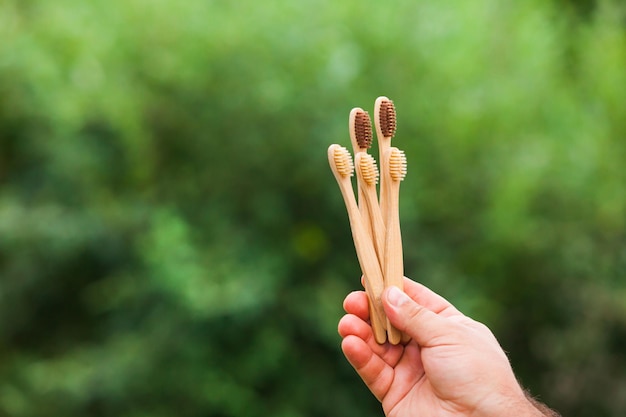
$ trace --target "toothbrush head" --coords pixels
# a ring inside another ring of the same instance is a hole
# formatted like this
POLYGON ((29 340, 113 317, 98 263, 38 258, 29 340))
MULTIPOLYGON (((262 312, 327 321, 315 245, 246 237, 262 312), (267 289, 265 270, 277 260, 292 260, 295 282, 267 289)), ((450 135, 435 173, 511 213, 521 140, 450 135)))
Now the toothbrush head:
POLYGON ((337 174, 342 177, 351 177, 354 172, 354 165, 350 153, 346 148, 336 144, 334 144, 329 146, 328 152, 329 162, 333 171, 337 174))
POLYGON ((374 185, 378 183, 379 174, 374 157, 369 154, 362 153, 362 154, 357 155, 358 168, 363 179, 368 185, 374 185))
POLYGON ((388 164, 389 168, 389 172, 392 180, 397 181, 401 181, 405 178, 407 171, 407 163, 405 153, 397 148, 391 147, 389 153, 389 159, 388 164))
POLYGON ((363 149, 367 149, 371 147, 373 135, 372 134, 372 127, 370 118, 368 112, 363 110, 359 110, 355 112, 354 119, 354 134, 359 148, 363 149))
POLYGON ((379 114, 379 122, 380 126, 383 136, 388 138, 394 136, 396 132, 396 114, 395 107, 392 101, 388 99, 384 99, 380 101, 379 114))

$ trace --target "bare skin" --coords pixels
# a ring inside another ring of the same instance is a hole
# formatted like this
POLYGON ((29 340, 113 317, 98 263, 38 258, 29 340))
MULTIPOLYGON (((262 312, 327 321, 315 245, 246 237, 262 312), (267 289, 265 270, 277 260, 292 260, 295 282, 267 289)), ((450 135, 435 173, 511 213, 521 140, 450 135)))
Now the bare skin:
POLYGON ((376 344, 369 323, 368 301, 364 291, 356 291, 349 294, 344 301, 344 308, 347 313, 339 322, 338 330, 342 338, 342 351, 370 390, 382 404, 385 415, 392 417, 500 417, 504 416, 537 417, 548 415, 538 410, 526 396, 516 379, 506 355, 490 330, 484 325, 464 315, 447 301, 424 286, 405 278, 404 293, 396 289, 387 289, 383 295, 384 309, 392 324, 410 336, 411 340, 407 345, 376 344))

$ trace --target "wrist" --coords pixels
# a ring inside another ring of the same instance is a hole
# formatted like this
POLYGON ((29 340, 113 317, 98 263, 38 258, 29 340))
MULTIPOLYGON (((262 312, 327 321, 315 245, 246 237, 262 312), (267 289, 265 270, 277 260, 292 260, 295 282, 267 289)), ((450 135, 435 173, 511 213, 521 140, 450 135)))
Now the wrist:
POLYGON ((561 417, 560 414, 550 408, 536 399, 526 390, 524 393, 527 399, 536 409, 540 411, 541 415, 545 417, 561 417))
POLYGON ((521 407, 520 411, 510 410, 515 413, 510 415, 515 415, 519 417, 545 417, 544 413, 543 413, 529 401, 525 398, 524 403, 521 407))
POLYGON ((549 414, 544 414, 539 408, 535 406, 534 402, 523 393, 521 395, 507 396, 501 396, 497 399, 494 399, 488 403, 484 403, 481 408, 481 412, 477 414, 477 417, 500 417, 504 416, 527 417, 541 417, 552 416, 549 414))
POLYGON ((497 411, 495 409, 488 413, 482 414, 482 417, 501 417, 505 415, 519 417, 543 417, 547 416, 539 410, 528 401, 524 401, 516 405, 510 404, 505 405, 507 406, 499 407, 497 411))

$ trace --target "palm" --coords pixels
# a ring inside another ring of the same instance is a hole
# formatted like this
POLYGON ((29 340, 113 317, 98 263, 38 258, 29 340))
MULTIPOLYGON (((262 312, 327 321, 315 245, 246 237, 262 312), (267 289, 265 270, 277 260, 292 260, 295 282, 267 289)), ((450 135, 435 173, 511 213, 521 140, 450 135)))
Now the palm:
POLYGON ((411 342, 405 346, 379 345, 371 338, 365 340, 347 337, 343 345, 344 350, 356 367, 362 364, 360 374, 374 394, 382 403, 386 415, 391 416, 417 415, 424 416, 458 416, 463 415, 463 408, 456 403, 455 394, 437 390, 426 376, 421 355, 425 355, 428 362, 428 356, 432 356, 428 349, 422 352, 415 342, 411 342), (432 414, 433 410, 438 410, 438 414, 432 414))
POLYGON ((434 394, 431 385, 426 378, 422 362, 420 356, 420 349, 413 341, 404 347, 395 347, 389 350, 394 352, 389 355, 388 362, 383 359, 391 371, 389 374, 393 376, 390 382, 388 388, 381 399, 386 415, 406 415, 410 410, 414 410, 422 404, 429 404, 438 399, 434 394))

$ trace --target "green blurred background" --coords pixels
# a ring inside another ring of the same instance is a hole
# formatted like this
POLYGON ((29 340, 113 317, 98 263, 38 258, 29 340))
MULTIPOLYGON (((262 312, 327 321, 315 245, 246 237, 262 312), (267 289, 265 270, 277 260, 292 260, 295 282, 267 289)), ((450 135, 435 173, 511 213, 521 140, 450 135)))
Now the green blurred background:
POLYGON ((163 0, 3 0, 0 9, 0 417, 77 416, 382 416, 380 407, 342 357, 336 327, 345 294, 359 287, 360 274, 341 197, 327 164, 326 149, 331 142, 349 146, 347 123, 350 108, 359 106, 372 113, 376 96, 393 98, 399 116, 395 145, 406 151, 409 171, 400 193, 406 274, 439 292, 466 313, 490 326, 504 346, 523 385, 566 416, 626 416, 626 8, 621 0, 535 0, 508 2, 492 0, 288 1, 163 0))

